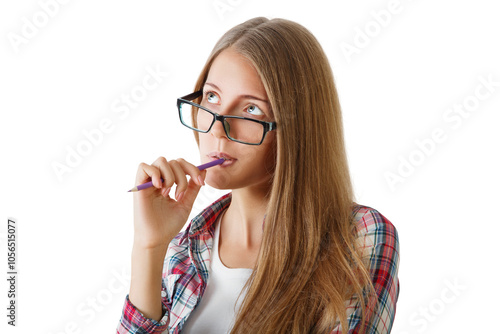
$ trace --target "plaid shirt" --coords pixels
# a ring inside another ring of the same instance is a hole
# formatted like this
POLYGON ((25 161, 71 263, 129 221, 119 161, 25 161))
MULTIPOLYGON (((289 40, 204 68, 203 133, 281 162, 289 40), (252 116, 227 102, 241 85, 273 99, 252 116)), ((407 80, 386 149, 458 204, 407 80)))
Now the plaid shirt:
MULTIPOLYGON (((126 296, 121 318, 117 328, 117 333, 180 333, 185 321, 202 297, 209 277, 210 257, 214 234, 214 223, 222 211, 228 207, 231 201, 231 192, 220 198, 194 218, 186 229, 174 238, 169 246, 164 264, 161 295, 164 315, 160 321, 146 318, 135 307, 126 296)), ((357 223, 358 238, 363 250, 363 259, 367 261, 372 279, 379 302, 364 332, 372 334, 390 333, 395 315, 396 305, 399 293, 398 267, 399 263, 399 245, 397 231, 390 221, 373 208, 357 204, 352 211, 357 223)), ((360 316, 361 308, 357 299, 353 298, 346 302, 349 329, 348 333, 360 333, 360 316)), ((338 319, 332 334, 342 333, 338 319)))

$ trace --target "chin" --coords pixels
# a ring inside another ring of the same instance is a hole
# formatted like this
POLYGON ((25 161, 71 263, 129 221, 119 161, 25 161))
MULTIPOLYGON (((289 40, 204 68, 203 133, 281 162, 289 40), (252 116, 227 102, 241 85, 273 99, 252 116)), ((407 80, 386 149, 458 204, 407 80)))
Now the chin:
POLYGON ((205 178, 205 183, 213 188, 221 190, 229 189, 233 189, 230 176, 224 173, 217 173, 217 175, 213 175, 213 173, 208 173, 206 179, 205 178))

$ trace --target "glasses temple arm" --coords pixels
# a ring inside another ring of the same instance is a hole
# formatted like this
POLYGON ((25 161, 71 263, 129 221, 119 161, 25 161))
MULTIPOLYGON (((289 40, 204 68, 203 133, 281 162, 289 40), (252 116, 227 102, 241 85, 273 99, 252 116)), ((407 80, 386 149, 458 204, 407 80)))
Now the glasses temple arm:
POLYGON ((192 100, 198 97, 202 94, 202 90, 200 90, 195 92, 182 97, 181 98, 181 99, 188 100, 192 100))

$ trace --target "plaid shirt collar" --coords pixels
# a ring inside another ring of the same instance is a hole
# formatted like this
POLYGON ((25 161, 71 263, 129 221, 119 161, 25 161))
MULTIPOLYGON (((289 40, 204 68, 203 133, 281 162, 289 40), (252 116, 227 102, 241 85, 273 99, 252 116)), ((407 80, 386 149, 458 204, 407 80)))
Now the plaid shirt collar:
POLYGON ((209 232, 212 237, 214 232, 214 224, 217 220, 220 214, 228 207, 231 202, 232 196, 232 192, 230 192, 221 197, 206 208, 199 214, 193 218, 183 234, 180 239, 180 243, 184 242, 186 238, 194 239, 203 238, 206 232, 209 232))

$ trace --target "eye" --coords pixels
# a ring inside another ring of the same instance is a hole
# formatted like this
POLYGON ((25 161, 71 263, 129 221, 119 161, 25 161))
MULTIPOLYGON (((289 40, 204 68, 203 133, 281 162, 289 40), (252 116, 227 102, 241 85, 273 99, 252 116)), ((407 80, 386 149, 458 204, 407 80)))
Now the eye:
POLYGON ((210 103, 218 103, 219 101, 218 97, 215 93, 211 92, 207 92, 206 94, 207 98, 207 101, 210 103))
POLYGON ((259 116, 264 115, 264 112, 258 107, 254 105, 250 105, 247 109, 248 112, 252 115, 259 116))

